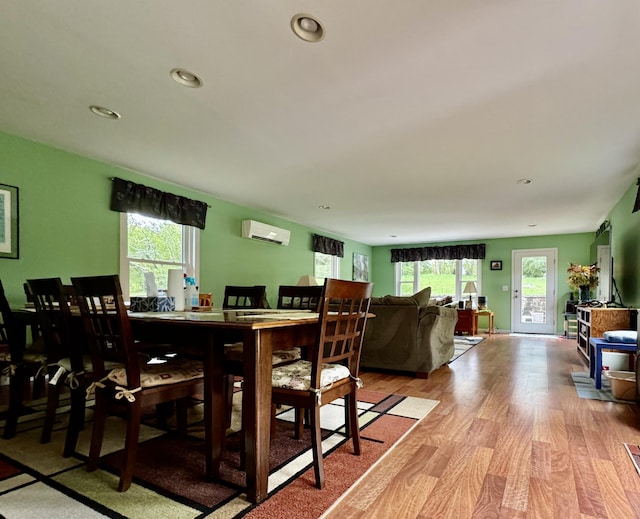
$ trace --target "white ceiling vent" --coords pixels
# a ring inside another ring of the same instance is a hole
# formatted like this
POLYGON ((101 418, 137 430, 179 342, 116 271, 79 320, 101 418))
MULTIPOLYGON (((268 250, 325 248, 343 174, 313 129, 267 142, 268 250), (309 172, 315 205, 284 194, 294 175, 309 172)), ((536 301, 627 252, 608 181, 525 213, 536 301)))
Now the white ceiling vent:
POLYGON ((277 244, 287 246, 290 240, 290 231, 263 223, 252 220, 242 220, 242 236, 248 238, 277 244))

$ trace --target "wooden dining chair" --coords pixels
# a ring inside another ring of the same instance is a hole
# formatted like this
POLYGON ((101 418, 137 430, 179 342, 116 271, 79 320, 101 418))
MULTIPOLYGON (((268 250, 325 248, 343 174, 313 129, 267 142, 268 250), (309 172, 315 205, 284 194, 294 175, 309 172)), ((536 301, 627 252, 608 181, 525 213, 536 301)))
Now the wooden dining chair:
POLYGON ((302 433, 302 410, 309 409, 316 487, 324 488, 324 474, 320 417, 320 408, 340 397, 345 398, 345 429, 347 437, 352 437, 355 455, 360 455, 360 441, 357 405, 357 390, 360 386, 359 371, 360 352, 366 324, 372 290, 372 283, 326 279, 320 306, 317 339, 309 355, 309 359, 273 367, 272 378, 272 428, 275 427, 275 410, 277 405, 288 405, 295 408, 296 419, 295 430, 297 439, 302 433))
POLYGON ((266 293, 266 286, 261 285, 251 286, 241 286, 227 285, 225 289, 222 309, 246 309, 269 308, 266 293))
POLYGON ((70 403, 70 412, 63 454, 66 458, 74 453, 80 431, 84 428, 84 421, 86 401, 85 392, 91 380, 92 365, 81 328, 80 316, 72 316, 72 301, 74 297, 73 286, 63 285, 60 278, 27 279, 28 287, 39 319, 39 323, 47 357, 48 377, 47 403, 44 423, 41 435, 41 443, 46 443, 50 441, 59 403, 60 395, 65 385, 69 387, 70 403))
POLYGON ((188 403, 190 398, 203 392, 203 365, 199 361, 179 359, 160 364, 146 365, 136 347, 118 276, 104 276, 72 278, 92 359, 93 381, 88 391, 95 390, 95 402, 94 421, 87 470, 92 471, 97 468, 103 439, 106 419, 111 404, 119 403, 124 405, 127 424, 118 491, 125 491, 130 487, 134 470, 142 412, 144 407, 175 401, 177 409, 178 430, 182 433, 186 432, 188 403), (108 369, 107 362, 120 363, 121 367, 108 369))
POLYGON ((27 398, 30 384, 32 397, 38 397, 36 388, 43 385, 44 375, 46 371, 46 357, 42 344, 39 338, 39 328, 37 322, 37 316, 34 312, 26 310, 12 310, 9 304, 1 280, 0 283, 0 314, 2 318, 3 336, 2 340, 6 341, 0 348, 0 367, 3 375, 9 377, 9 401, 3 434, 3 438, 9 439, 15 436, 18 420, 24 409, 24 403, 27 398), (31 328, 31 344, 27 344, 27 330, 31 328))
POLYGON ((278 309, 291 309, 310 310, 316 312, 318 310, 324 287, 320 285, 313 286, 281 285, 279 288, 277 306, 278 309))

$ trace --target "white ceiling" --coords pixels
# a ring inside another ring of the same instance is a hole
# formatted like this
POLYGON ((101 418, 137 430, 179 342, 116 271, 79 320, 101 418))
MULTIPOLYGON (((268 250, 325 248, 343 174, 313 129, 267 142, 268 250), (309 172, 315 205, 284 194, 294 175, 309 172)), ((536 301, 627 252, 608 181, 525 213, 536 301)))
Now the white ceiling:
POLYGON ((636 0, 458 0, 283 0, 279 1, 235 0, 22 0, 1 2, 0 20, 0 130, 175 183, 370 245, 446 241, 594 231, 635 180, 640 156, 640 1, 636 0), (293 34, 289 20, 298 13, 312 14, 324 25, 327 36, 319 43, 306 43, 293 34), (170 79, 170 70, 179 66, 202 77, 202 89, 185 88, 170 79), (117 122, 99 118, 87 109, 96 103, 123 115, 117 122), (522 177, 534 180, 529 186, 516 184, 522 177))

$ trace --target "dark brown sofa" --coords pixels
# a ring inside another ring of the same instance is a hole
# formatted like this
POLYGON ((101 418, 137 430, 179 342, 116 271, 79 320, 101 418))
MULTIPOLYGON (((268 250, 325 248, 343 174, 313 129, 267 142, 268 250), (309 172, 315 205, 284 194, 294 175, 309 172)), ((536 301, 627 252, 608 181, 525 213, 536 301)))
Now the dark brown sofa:
POLYGON ((368 320, 361 354, 361 367, 410 372, 421 378, 426 378, 428 374, 450 361, 454 353, 454 331, 458 316, 456 308, 433 305, 420 306, 416 297, 405 297, 387 296, 380 298, 372 298, 370 310, 376 317, 368 320))

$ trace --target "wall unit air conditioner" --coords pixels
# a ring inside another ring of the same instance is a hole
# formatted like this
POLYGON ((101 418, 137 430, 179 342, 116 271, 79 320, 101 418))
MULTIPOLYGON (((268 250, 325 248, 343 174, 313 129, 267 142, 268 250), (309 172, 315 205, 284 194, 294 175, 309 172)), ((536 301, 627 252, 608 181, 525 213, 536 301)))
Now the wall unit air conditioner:
POLYGON ((290 240, 290 231, 253 220, 242 220, 242 236, 248 238, 277 244, 287 246, 290 240))

